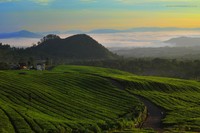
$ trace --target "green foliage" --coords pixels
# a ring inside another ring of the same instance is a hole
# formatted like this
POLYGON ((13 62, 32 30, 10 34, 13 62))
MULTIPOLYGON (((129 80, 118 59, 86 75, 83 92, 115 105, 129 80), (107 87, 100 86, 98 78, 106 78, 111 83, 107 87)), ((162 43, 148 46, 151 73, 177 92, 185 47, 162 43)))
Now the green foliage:
POLYGON ((5 120, 0 122, 0 132, 36 132, 41 133, 46 132, 59 133, 61 132, 65 133, 76 132, 101 132, 106 131, 110 132, 123 133, 155 132, 151 130, 143 130, 135 129, 135 126, 141 122, 145 116, 146 110, 143 105, 138 99, 134 97, 135 94, 145 97, 166 110, 166 116, 163 121, 165 130, 169 132, 181 132, 200 131, 200 109, 199 105, 200 99, 200 83, 195 81, 167 78, 140 76, 133 75, 129 73, 117 70, 93 67, 79 66, 59 66, 50 71, 45 71, 41 72, 35 71, 0 71, 0 118, 5 120), (126 88, 119 88, 112 83, 111 83, 110 79, 116 80, 126 88), (25 74, 18 74, 20 73, 27 73, 25 74))
POLYGON ((41 39, 41 43, 40 41, 39 44, 43 43, 49 40, 57 40, 62 39, 58 36, 53 34, 50 34, 46 36, 41 39))
POLYGON ((166 110, 166 116, 164 120, 163 119, 164 127, 171 132, 176 132, 193 131, 200 132, 200 105, 199 107, 200 99, 200 83, 196 81, 190 80, 185 80, 169 78, 154 77, 146 76, 139 76, 128 74, 125 72, 109 69, 97 68, 93 67, 73 66, 59 66, 55 68, 54 67, 54 71, 65 72, 65 71, 72 72, 77 72, 76 70, 81 69, 78 72, 83 73, 97 74, 101 76, 118 80, 121 84, 125 86, 126 90, 127 91, 133 94, 139 95, 144 97, 148 99, 166 110))
MULTIPOLYGON (((33 132, 42 133, 47 132, 51 133, 70 132, 101 132, 105 130, 109 130, 130 127, 130 124, 134 123, 138 116, 130 114, 130 119, 122 115, 130 111, 131 108, 137 108, 140 110, 131 110, 134 114, 138 114, 143 110, 143 106, 135 97, 120 89, 112 85, 108 79, 93 75, 75 72, 67 73, 54 71, 50 72, 46 71, 42 72, 34 71, 0 71, 0 118, 5 120, 0 122, 0 131, 9 133, 16 132, 20 133, 25 132, 33 132), (119 121, 123 121, 119 127, 119 121), (24 74, 18 74, 20 73, 26 73, 24 74)), ((113 72, 118 70, 108 70, 113 72)))
POLYGON ((72 62, 69 64, 74 65, 82 65, 93 66, 110 68, 117 69, 133 73, 139 75, 161 76, 164 77, 182 78, 185 79, 192 79, 199 80, 200 78, 200 72, 199 68, 200 64, 200 60, 184 60, 172 59, 152 58, 137 58, 129 59, 125 58, 127 59, 104 60, 100 60, 102 61, 97 60, 91 61, 80 61, 72 62))
POLYGON ((0 63, 0 70, 6 70, 10 69, 10 67, 7 63, 1 62, 0 63))

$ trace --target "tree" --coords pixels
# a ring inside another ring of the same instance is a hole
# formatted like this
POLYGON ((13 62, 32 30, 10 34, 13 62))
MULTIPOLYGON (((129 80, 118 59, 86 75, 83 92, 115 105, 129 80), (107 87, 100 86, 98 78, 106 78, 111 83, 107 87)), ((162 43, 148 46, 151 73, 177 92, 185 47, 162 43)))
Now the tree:
POLYGON ((9 65, 8 64, 4 62, 0 62, 0 70, 5 70, 9 69, 9 65))
POLYGON ((61 39, 58 35, 52 34, 50 34, 46 36, 41 39, 41 43, 45 42, 49 40, 61 39))
POLYGON ((11 45, 5 44, 0 43, 0 49, 5 49, 3 50, 8 49, 12 48, 9 46, 11 45))

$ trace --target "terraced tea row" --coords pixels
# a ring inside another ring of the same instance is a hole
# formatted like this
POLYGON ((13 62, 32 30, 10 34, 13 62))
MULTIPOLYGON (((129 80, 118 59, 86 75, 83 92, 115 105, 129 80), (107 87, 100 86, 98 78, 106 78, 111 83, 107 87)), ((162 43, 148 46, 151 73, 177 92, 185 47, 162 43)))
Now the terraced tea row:
POLYGON ((153 102, 166 110, 166 116, 163 121, 165 130, 170 132, 179 131, 200 131, 200 108, 199 104, 200 100, 200 83, 195 81, 154 77, 145 77, 133 75, 129 73, 111 69, 79 66, 59 66, 50 71, 43 72, 33 71, 0 71, 0 119, 4 121, 0 121, 0 132, 18 133, 35 132, 101 132, 107 130, 112 130, 117 133, 120 128, 121 132, 152 132, 152 130, 143 130, 135 129, 135 124, 142 120, 137 116, 140 116, 144 109, 143 104, 133 95, 139 95, 153 102), (124 88, 119 88, 112 83, 110 79, 113 79, 122 85, 124 88))
POLYGON ((126 88, 126 91, 130 93, 135 95, 139 95, 153 102, 166 110, 166 115, 163 121, 164 127, 166 131, 173 132, 178 132, 191 131, 200 132, 200 83, 196 81, 176 79, 169 78, 151 77, 140 76, 132 75, 128 73, 116 70, 100 68, 91 67, 77 66, 59 66, 54 69, 54 71, 64 72, 66 71, 70 72, 74 72, 85 73, 93 75, 98 75, 102 77, 111 78, 118 81, 122 85, 126 88), (78 71, 76 70, 81 69, 78 71))
POLYGON ((17 71, 2 71, 0 74, 0 118, 5 121, 0 122, 0 132, 10 132, 8 133, 17 132, 15 133, 30 132, 88 132, 86 131, 98 132, 105 130, 127 127, 133 127, 138 123, 137 118, 144 108, 142 104, 134 97, 126 92, 115 87, 107 79, 92 75, 75 73, 45 72, 27 71, 23 72, 17 71))

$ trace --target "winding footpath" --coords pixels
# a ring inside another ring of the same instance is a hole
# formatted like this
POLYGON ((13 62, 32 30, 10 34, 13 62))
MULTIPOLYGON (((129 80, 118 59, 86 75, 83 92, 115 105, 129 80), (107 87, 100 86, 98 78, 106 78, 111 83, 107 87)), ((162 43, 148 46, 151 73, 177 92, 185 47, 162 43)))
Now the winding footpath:
MULTIPOLYGON (((145 98, 137 95, 131 94, 133 95, 139 99, 141 101, 142 101, 147 108, 147 117, 143 124, 142 123, 141 128, 148 129, 153 129, 159 133, 163 133, 164 132, 162 124, 162 120, 165 116, 165 111, 161 108, 156 105, 152 102, 145 98)), ((110 80, 112 84, 120 89, 121 89, 125 90, 124 86, 123 86, 119 83, 113 79, 108 78, 108 80, 110 80)))
POLYGON ((144 98, 140 96, 138 96, 134 95, 141 101, 142 101, 147 108, 147 112, 148 112, 146 120, 144 122, 141 127, 144 128, 151 128, 158 132, 159 133, 165 132, 164 131, 162 125, 162 120, 165 116, 165 111, 159 107, 155 105, 155 104, 144 98))

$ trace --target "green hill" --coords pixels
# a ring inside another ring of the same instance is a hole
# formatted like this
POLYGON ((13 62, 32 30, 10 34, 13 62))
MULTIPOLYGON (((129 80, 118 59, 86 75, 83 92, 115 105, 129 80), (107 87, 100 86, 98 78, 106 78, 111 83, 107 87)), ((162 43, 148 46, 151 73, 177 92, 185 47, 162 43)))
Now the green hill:
POLYGON ((125 72, 109 69, 91 67, 79 66, 61 66, 54 68, 54 71, 64 72, 66 71, 75 72, 79 71, 81 73, 88 73, 102 76, 107 78, 111 78, 116 80, 122 84, 130 94, 139 95, 146 98, 166 110, 166 116, 163 120, 164 127, 166 131, 173 132, 195 131, 198 132, 200 131, 200 108, 199 104, 200 100, 200 83, 196 81, 189 80, 185 80, 169 78, 154 77, 146 76, 139 76, 128 74, 125 72))
POLYGON ((179 132, 182 131, 200 131, 200 108, 199 104, 200 98, 200 82, 168 78, 150 77, 145 77, 133 75, 129 73, 117 70, 93 67, 79 66, 59 66, 50 71, 45 71, 41 72, 37 71, 0 71, 0 132, 7 133, 5 132, 11 133, 50 132, 58 133, 61 132, 82 132, 99 132, 111 130, 109 132, 153 132, 150 130, 139 130, 134 127, 141 122, 143 116, 142 113, 145 109, 143 103, 138 100, 134 95, 136 94, 145 97, 156 104, 164 108, 167 113, 165 118, 163 121, 165 130, 170 132, 175 131, 179 132), (111 82, 111 79, 116 81, 123 85, 125 89, 120 89, 111 82))
POLYGON ((94 59, 109 59, 117 57, 102 45, 100 44, 95 40, 89 36, 85 34, 77 34, 79 35, 74 35, 64 39, 62 39, 57 36, 53 35, 49 35, 43 38, 43 40, 39 45, 30 48, 25 52, 35 54, 41 56, 47 57, 49 58, 68 59, 72 60, 73 59, 87 59, 85 60, 94 59))
POLYGON ((37 46, 36 44, 31 47, 25 48, 18 48, 12 47, 9 45, 4 45, 0 42, 0 62, 5 62, 9 64, 17 63, 22 62, 26 63, 31 61, 32 62, 39 60, 44 60, 48 59, 52 63, 57 64, 61 64, 72 61, 94 60, 98 60, 113 59, 118 58, 118 56, 109 51, 109 50, 95 40, 91 37, 85 34, 82 34, 74 35, 64 39, 61 39, 59 36, 50 34, 46 36, 41 39, 41 43, 39 41, 37 46))
POLYGON ((138 123, 137 117, 143 110, 142 104, 134 97, 119 89, 114 86, 106 79, 96 76, 86 74, 72 73, 48 72, 26 71, 25 72, 19 71, 0 71, 0 118, 5 121, 0 121, 0 132, 7 132, 11 133, 15 132, 19 133, 26 132, 24 133, 39 132, 79 132, 97 132, 103 130, 108 130, 116 127, 131 126, 138 123))

